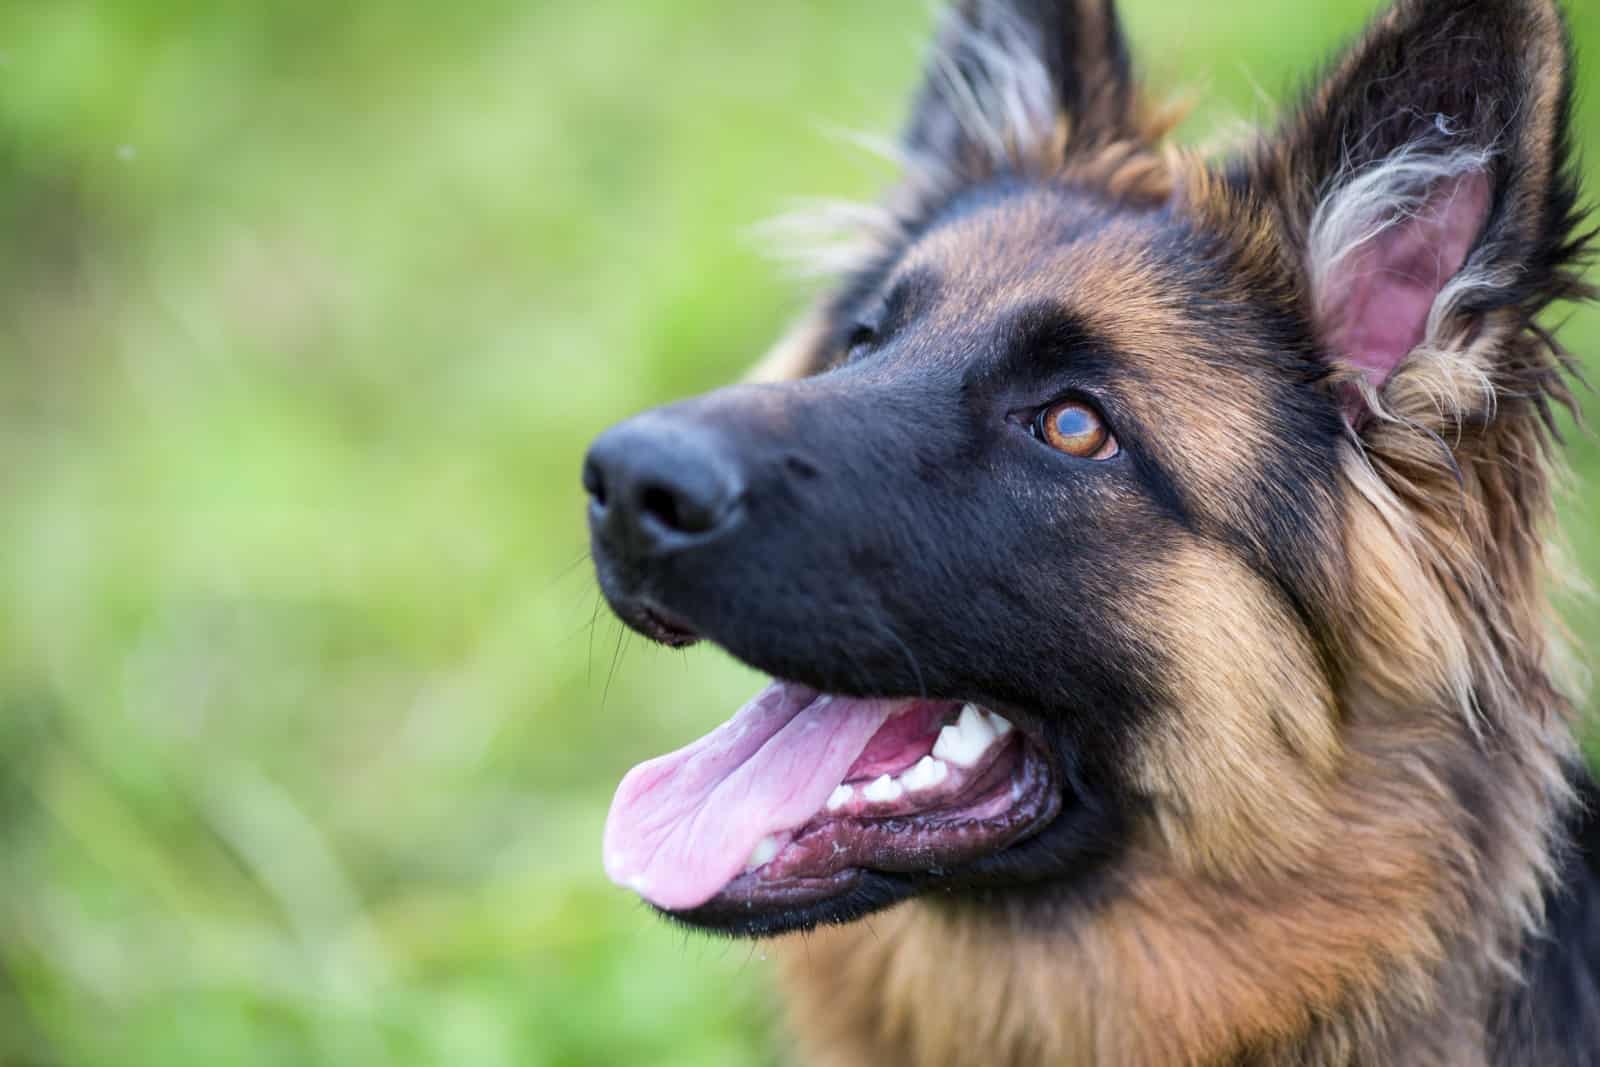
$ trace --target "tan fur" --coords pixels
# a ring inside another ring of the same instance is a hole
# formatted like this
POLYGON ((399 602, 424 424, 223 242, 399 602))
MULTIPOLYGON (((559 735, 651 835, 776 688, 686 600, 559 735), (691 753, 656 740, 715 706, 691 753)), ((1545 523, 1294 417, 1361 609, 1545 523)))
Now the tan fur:
POLYGON ((1322 677, 1314 653, 1297 624, 1239 563, 1226 554, 1196 544, 1161 562, 1148 583, 1134 583, 1124 606, 1140 627, 1164 633, 1164 647, 1183 651, 1177 688, 1184 693, 1184 707, 1161 717, 1132 756, 1134 779, 1151 802, 1151 825, 1178 868, 1206 876, 1242 873, 1265 861, 1294 867, 1316 843, 1317 815, 1343 753, 1335 724, 1335 700, 1322 677))
MULTIPOLYGON (((918 902, 858 927, 811 936, 785 953, 796 1023, 817 1065, 1202 1064, 1240 1057, 1265 1064, 1389 1063, 1403 1040, 1408 1063, 1462 1066, 1480 1062, 1484 1034, 1454 1026, 1431 1032, 1419 1023, 1443 996, 1480 996, 1534 917, 1570 739, 1541 638, 1547 624, 1538 538, 1549 511, 1547 485, 1504 456, 1543 454, 1538 420, 1482 421, 1496 396, 1473 352, 1509 343, 1502 330, 1486 330, 1467 348, 1440 336, 1385 391, 1383 420, 1347 452, 1344 544, 1351 680, 1345 692, 1330 693, 1297 624, 1230 557, 1195 543, 1156 563, 1125 599, 1132 635, 1154 628, 1195 658, 1182 662, 1185 706, 1142 742, 1133 766, 1152 807, 1138 848, 1118 866, 1104 901, 1077 914, 1035 915, 1023 899, 971 909, 918 902), (1481 746, 1475 693, 1544 709, 1495 722, 1493 746, 1481 746), (1462 809, 1462 782, 1498 798, 1481 827, 1462 809)), ((956 224, 920 245, 904 269, 937 266, 952 290, 950 330, 1043 292, 1069 293, 1121 350, 1149 362, 1149 390, 1134 401, 1143 419, 1184 430, 1166 460, 1222 515, 1254 507, 1235 488, 1267 442, 1246 380, 1220 388, 1196 341, 1200 329, 1156 287, 1133 235, 1116 229, 1055 259, 1034 244, 1039 206, 1023 201, 1011 217, 983 222, 984 258, 968 253, 976 234, 956 224), (1035 264, 1017 278, 991 278, 994 263, 1035 264)), ((1266 230, 1244 244, 1277 257, 1266 230)), ((1206 174, 1191 172, 1188 187, 1206 190, 1206 174)))
MULTIPOLYGON (((1067 901, 1018 891, 977 901, 917 901, 854 926, 791 939, 782 952, 793 1029, 814 1067, 995 1067, 1035 1065, 1485 1065, 1487 999, 1508 980, 1520 942, 1537 925, 1557 821, 1569 802, 1562 766, 1574 757, 1569 686, 1561 675, 1543 535, 1551 519, 1550 403, 1568 403, 1563 350, 1516 308, 1468 322, 1442 301, 1424 342, 1377 392, 1356 373, 1336 371, 1329 387, 1360 390, 1371 416, 1346 441, 1338 500, 1329 501, 1329 596, 1339 611, 1329 667, 1297 619, 1238 561, 1197 539, 1148 564, 1124 601, 1130 639, 1153 632, 1175 650, 1185 706, 1161 718, 1129 757, 1148 806, 1129 849, 1089 898, 1067 901)), ((1221 521, 1257 506, 1240 492, 1268 441, 1247 378, 1218 383, 1197 324, 1149 266, 1136 232, 1118 226, 1064 252, 1037 239, 1046 204, 1021 198, 1007 217, 947 227, 919 245, 902 269, 937 265, 945 282, 949 331, 1036 298, 1068 301, 1144 370, 1149 389, 1128 400, 1142 422, 1183 428, 1149 443, 1221 521)), ((1253 299, 1304 308, 1310 301, 1294 282, 1315 205, 1296 177, 1299 128, 1260 146, 1250 193, 1195 158, 1158 144, 1165 125, 1117 112, 1106 95, 1092 115, 1063 118, 1048 138, 1007 148, 1034 172, 1100 191, 1108 202, 1177 207, 1233 248, 1235 283, 1253 299)), ((1562 66, 1556 8, 1530 2, 1534 113, 1517 146, 1533 171, 1551 168, 1562 66)), ((809 374, 837 355, 809 318, 766 366, 776 376, 809 374)), ((1340 63, 1297 121, 1310 125, 1348 89, 1354 59, 1340 63)), ((1544 206, 1526 195, 1512 209, 1532 220, 1544 206)))

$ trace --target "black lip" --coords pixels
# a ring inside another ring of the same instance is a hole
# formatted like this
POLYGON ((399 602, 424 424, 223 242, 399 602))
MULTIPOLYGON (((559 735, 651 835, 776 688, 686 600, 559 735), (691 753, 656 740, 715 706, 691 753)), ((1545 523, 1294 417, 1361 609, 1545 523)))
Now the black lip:
POLYGON ((641 603, 638 609, 639 615, 635 628, 651 639, 672 648, 687 648, 697 643, 701 638, 687 622, 667 611, 648 603, 641 603))
POLYGON ((682 911, 655 909, 662 917, 697 930, 730 937, 764 938, 813 929, 819 926, 846 924, 916 895, 920 889, 913 877, 861 869, 851 869, 811 885, 786 887, 781 899, 775 897, 770 904, 758 905, 751 901, 737 901, 720 896, 698 908, 682 911))
POLYGON ((684 617, 662 606, 649 596, 638 593, 627 593, 619 589, 620 582, 607 561, 596 555, 597 569, 601 589, 613 611, 626 626, 650 640, 675 649, 687 648, 703 640, 703 635, 684 617))
POLYGON ((932 894, 955 903, 993 891, 1027 895, 1041 889, 1058 906, 1064 894, 1075 899, 1092 899, 1097 877, 1119 846, 1121 818, 1109 808, 1074 795, 1049 824, 1035 834, 970 865, 941 873, 898 874, 865 869, 848 869, 831 879, 787 887, 767 901, 736 900, 721 896, 697 908, 683 911, 653 909, 670 921, 698 931, 731 938, 766 938, 810 930, 820 926, 847 924, 912 898, 932 894))

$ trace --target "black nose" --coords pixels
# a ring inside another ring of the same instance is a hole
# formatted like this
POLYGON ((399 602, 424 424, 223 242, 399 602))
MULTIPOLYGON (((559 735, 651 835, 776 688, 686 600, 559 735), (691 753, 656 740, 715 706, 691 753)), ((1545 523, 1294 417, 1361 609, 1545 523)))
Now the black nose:
POLYGON ((654 554, 710 538, 732 523, 744 485, 735 456, 713 431, 685 417, 651 411, 604 432, 590 448, 583 467, 583 483, 590 496, 591 521, 596 532, 614 552, 634 556, 654 554))

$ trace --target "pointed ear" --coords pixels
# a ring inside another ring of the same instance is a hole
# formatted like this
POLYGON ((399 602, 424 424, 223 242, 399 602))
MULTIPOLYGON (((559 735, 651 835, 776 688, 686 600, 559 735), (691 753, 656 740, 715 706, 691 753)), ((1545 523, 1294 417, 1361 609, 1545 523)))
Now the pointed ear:
MULTIPOLYGON (((1398 0, 1336 65, 1249 164, 1249 181, 1287 226, 1324 351, 1351 384, 1346 408, 1357 421, 1417 350, 1479 350, 1485 327, 1502 326, 1502 333, 1522 331, 1549 301, 1583 293, 1573 266, 1583 242, 1574 239, 1576 182, 1568 160, 1569 50, 1564 24, 1554 0, 1398 0)), ((1477 366, 1486 381, 1496 382, 1515 367, 1477 366)), ((1484 358, 1517 358, 1524 348, 1508 343, 1484 358)))
POLYGON ((947 13, 904 135, 905 148, 916 159, 939 166, 966 180, 980 180, 1007 169, 1054 172, 1068 154, 1140 137, 1139 120, 1130 58, 1112 0, 964 0, 947 13))

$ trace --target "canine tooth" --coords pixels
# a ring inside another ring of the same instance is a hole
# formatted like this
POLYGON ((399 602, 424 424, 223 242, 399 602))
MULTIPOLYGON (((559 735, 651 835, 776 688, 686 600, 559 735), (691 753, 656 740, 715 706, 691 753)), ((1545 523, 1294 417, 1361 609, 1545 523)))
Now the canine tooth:
POLYGON ((979 709, 976 705, 969 703, 963 706, 958 720, 958 724, 964 733, 976 737, 982 737, 985 741, 985 745, 994 736, 995 731, 984 712, 979 709))
POLYGON ((868 801, 874 803, 886 803, 898 800, 904 794, 904 788, 900 782, 885 773, 868 785, 863 790, 863 797, 868 801))
POLYGON ((973 767, 999 734, 974 704, 967 704, 963 708, 956 724, 942 728, 933 750, 934 756, 962 767, 973 767))
POLYGON ((848 804, 853 797, 854 793, 853 787, 847 784, 840 784, 829 796, 826 805, 828 812, 836 811, 848 804))
POLYGON ((931 756, 925 756, 915 765, 901 775, 900 781, 907 790, 915 792, 935 787, 945 781, 949 773, 948 764, 931 756))
POLYGON ((780 849, 779 843, 776 837, 771 834, 762 838, 754 848, 746 864, 746 870, 753 870, 762 866, 769 862, 776 856, 780 849))

